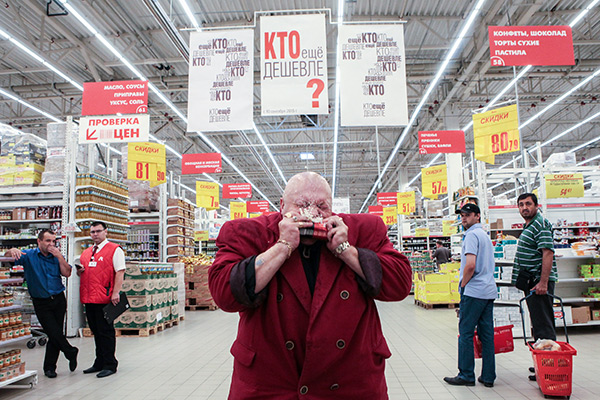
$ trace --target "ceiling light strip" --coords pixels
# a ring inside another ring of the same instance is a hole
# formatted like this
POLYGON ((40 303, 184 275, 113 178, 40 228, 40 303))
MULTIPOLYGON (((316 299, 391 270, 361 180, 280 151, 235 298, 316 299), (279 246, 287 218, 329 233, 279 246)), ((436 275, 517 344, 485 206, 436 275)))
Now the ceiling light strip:
POLYGON ((40 114, 44 115, 45 117, 54 121, 55 122, 65 122, 58 118, 42 110, 28 102, 20 98, 16 95, 9 92, 3 89, 0 89, 0 94, 1 94, 35 111, 40 114))
POLYGON ((335 93, 334 125, 333 144, 333 154, 332 177, 331 187, 332 191, 332 198, 335 198, 335 194, 337 181, 337 168, 338 146, 340 119, 340 77, 340 60, 341 50, 340 29, 343 23, 344 6, 345 2, 344 0, 338 0, 337 25, 338 32, 337 32, 336 55, 336 74, 334 87, 335 93))
POLYGON ((196 30, 200 30, 200 26, 197 21, 189 5, 186 0, 179 0, 179 2, 185 13, 192 24, 196 30))
POLYGON ((580 166, 592 161, 600 158, 600 154, 586 160, 584 160, 576 164, 578 166, 580 166))
POLYGON ((478 0, 478 1, 470 13, 458 36, 455 40, 434 78, 416 108, 413 112, 408 124, 404 129, 403 132, 395 146, 379 176, 365 200, 359 212, 362 212, 366 205, 381 181, 381 180, 387 169, 397 154, 400 147, 417 117, 422 107, 423 107, 429 96, 437 85, 446 68, 474 22, 482 7, 486 0, 478 0))
POLYGON ((277 170, 285 185, 287 185, 287 181, 280 167, 274 158, 273 154, 272 153, 266 143, 263 136, 262 135, 259 131, 255 123, 253 121, 253 128, 260 141, 267 152, 268 155, 277 170))

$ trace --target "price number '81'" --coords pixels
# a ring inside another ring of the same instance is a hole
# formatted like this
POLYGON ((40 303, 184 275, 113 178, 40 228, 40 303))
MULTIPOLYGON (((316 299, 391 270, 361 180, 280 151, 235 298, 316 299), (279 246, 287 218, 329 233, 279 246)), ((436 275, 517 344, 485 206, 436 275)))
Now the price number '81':
POLYGON ((151 174, 151 169, 149 163, 140 162, 136 162, 136 178, 140 180, 150 180, 165 181, 165 171, 156 170, 156 179, 150 176, 151 174))

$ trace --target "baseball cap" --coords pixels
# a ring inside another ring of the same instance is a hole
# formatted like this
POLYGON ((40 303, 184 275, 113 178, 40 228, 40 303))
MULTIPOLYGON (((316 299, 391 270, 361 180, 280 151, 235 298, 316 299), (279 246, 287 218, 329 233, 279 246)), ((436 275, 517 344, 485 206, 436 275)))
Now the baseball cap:
POLYGON ((476 204, 470 203, 468 203, 463 205, 461 209, 456 210, 456 214, 461 214, 462 212, 467 213, 472 213, 481 214, 480 209, 476 204))

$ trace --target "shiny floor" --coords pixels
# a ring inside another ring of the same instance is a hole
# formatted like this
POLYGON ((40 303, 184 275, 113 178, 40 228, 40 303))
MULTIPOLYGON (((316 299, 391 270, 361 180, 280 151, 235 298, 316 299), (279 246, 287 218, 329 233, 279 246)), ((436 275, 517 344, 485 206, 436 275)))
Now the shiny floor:
MULTIPOLYGON (((23 355, 29 369, 37 369, 40 373, 38 384, 32 389, 0 389, 0 399, 42 399, 47 400, 70 399, 211 399, 227 399, 233 360, 228 350, 235 336, 238 316, 220 311, 186 311, 185 319, 179 325, 145 338, 129 337, 118 338, 117 355, 120 363, 117 375, 101 379, 81 373, 93 362, 93 338, 75 338, 70 341, 80 348, 79 367, 74 373, 69 372, 66 359, 61 358, 55 379, 46 378, 40 370, 44 349, 38 346, 34 349, 23 349, 23 355)), ((378 303, 386 337, 393 355, 388 362, 386 370, 390 399, 434 399, 544 399, 537 383, 528 381, 528 367, 532 365, 531 355, 521 339, 515 339, 515 352, 497 355, 496 360, 498 378, 493 389, 478 384, 474 387, 452 387, 442 381, 443 376, 454 376, 457 372, 457 321, 455 310, 449 309, 426 310, 414 305, 411 296, 402 303, 378 303)), ((570 330, 571 343, 579 353, 574 359, 573 387, 571 399, 600 399, 600 327, 587 327, 570 330)), ((480 361, 476 362, 476 374, 480 373, 480 361)))

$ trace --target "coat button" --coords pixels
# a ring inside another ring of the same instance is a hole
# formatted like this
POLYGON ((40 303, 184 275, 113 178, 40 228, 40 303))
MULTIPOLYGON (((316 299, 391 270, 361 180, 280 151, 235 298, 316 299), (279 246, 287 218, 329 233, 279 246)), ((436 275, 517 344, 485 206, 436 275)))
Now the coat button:
POLYGON ((293 350, 295 346, 294 342, 290 340, 286 342, 285 345, 288 350, 293 350))
POLYGON ((330 390, 334 391, 335 390, 339 389, 339 384, 335 383, 337 384, 333 384, 330 386, 330 390))
POLYGON ((283 299, 283 295, 282 293, 278 293, 277 296, 277 301, 278 303, 282 301, 283 299))
POLYGON ((345 341, 341 339, 339 339, 336 343, 337 348, 339 349, 343 349, 345 346, 345 341))
POLYGON ((300 394, 304 395, 307 394, 308 390, 308 387, 306 386, 302 386, 300 389, 300 394))
POLYGON ((348 299, 350 294, 349 293, 347 290, 344 290, 340 292, 340 297, 344 300, 348 299))

